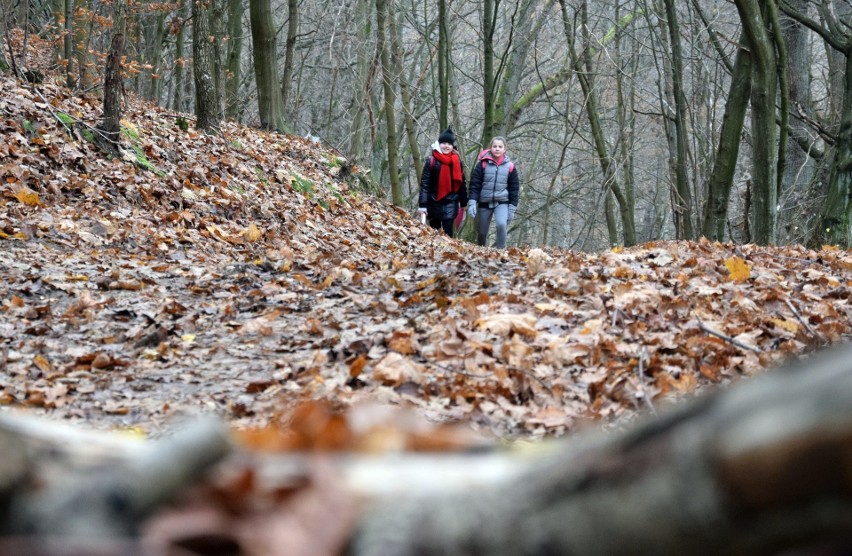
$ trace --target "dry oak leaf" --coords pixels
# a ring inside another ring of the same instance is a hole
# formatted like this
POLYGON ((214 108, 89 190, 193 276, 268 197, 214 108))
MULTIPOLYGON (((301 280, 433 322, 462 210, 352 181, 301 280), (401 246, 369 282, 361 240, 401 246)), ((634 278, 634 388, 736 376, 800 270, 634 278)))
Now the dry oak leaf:
POLYGON ((372 374, 373 378, 389 386, 399 386, 406 382, 416 382, 424 372, 424 367, 411 361, 400 354, 395 352, 389 352, 384 358, 375 365, 372 374))
POLYGON ((534 338, 539 334, 534 327, 537 322, 536 316, 526 313, 523 314, 504 314, 492 315, 481 318, 476 321, 475 326, 481 329, 487 330, 499 336, 507 336, 511 333, 515 333, 534 338))
POLYGON ((15 195, 19 202, 26 205, 31 206, 38 206, 40 203, 39 197, 37 193, 26 187, 22 187, 15 195))
POLYGON ((528 273, 532 276, 548 269, 552 264, 552 258, 541 249, 535 248, 529 251, 527 258, 528 273))
POLYGON ((741 258, 735 256, 729 258, 725 261, 725 265, 729 272, 729 279, 736 282, 742 282, 748 280, 751 274, 751 267, 741 258))
POLYGON ((263 232, 252 222, 242 233, 249 242, 255 242, 262 238, 263 232))
POLYGON ((393 332, 387 342, 388 349, 392 350, 404 355, 410 355, 416 353, 418 349, 416 341, 413 337, 413 332, 410 330, 398 330, 393 332))

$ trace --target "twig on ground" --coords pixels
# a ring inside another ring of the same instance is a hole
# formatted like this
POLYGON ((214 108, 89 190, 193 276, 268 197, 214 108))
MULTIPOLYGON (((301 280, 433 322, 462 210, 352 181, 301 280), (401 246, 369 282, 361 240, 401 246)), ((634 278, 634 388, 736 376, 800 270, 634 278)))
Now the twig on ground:
POLYGON ((654 406, 644 387, 645 381, 644 370, 645 372, 645 363, 648 358, 648 354, 646 348, 643 347, 640 352, 638 361, 637 370, 640 392, 646 404, 653 415, 656 415, 656 411, 654 406))
POLYGON ((757 347, 748 345, 713 329, 704 324, 699 317, 697 320, 700 328, 707 333, 730 343, 733 345, 745 350, 751 351, 755 353, 763 353, 763 350, 757 347))
POLYGON ((789 298, 785 299, 786 304, 793 314, 797 319, 806 329, 811 335, 817 338, 822 342, 826 343, 827 341, 825 337, 821 334, 812 328, 808 323, 799 313, 789 298))
POLYGON ((536 381, 546 390, 553 396, 553 389, 548 385, 540 378, 530 371, 525 370, 512 367, 508 367, 510 371, 517 372, 524 374, 536 381))

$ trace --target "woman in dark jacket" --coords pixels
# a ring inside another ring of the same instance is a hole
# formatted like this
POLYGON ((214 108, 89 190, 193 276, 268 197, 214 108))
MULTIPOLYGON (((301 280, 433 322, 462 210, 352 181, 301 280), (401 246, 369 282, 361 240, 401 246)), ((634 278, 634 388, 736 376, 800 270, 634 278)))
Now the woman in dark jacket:
POLYGON ((496 234, 495 247, 502 248, 506 245, 508 226, 514 218, 519 199, 519 179, 517 170, 506 153, 506 143, 504 137, 493 137, 488 149, 480 153, 476 166, 472 172, 470 186, 470 200, 468 204, 468 213, 471 218, 475 218, 478 210, 480 216, 477 225, 477 244, 485 245, 492 216, 495 220, 496 234))
POLYGON ((432 145, 432 154, 426 160, 422 174, 419 199, 419 213, 425 214, 431 227, 437 229, 442 229, 452 238, 454 234, 454 222, 460 207, 464 207, 467 203, 466 179, 463 164, 455 147, 456 138, 450 126, 440 134, 436 143, 432 145))

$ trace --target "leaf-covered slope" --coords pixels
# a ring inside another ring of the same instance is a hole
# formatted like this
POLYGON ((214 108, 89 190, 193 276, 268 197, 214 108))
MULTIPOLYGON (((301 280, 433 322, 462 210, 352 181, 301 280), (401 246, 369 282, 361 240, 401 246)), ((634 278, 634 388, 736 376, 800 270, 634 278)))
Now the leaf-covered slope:
POLYGON ((0 404, 29 406, 56 415, 103 425, 134 425, 153 430, 172 413, 216 409, 239 425, 266 424, 288 414, 299 400, 320 398, 342 406, 364 398, 410 404, 437 421, 462 420, 502 435, 562 434, 584 419, 627 418, 676 396, 752 374, 785 357, 849 338, 852 327, 852 255, 848 252, 663 241, 597 255, 536 249, 497 251, 450 240, 421 225, 407 213, 356 189, 346 160, 306 140, 225 123, 219 136, 180 130, 174 113, 131 99, 125 115, 124 160, 106 160, 85 137, 99 117, 100 102, 92 96, 75 96, 52 80, 35 88, 0 75, 0 398, 0 404))

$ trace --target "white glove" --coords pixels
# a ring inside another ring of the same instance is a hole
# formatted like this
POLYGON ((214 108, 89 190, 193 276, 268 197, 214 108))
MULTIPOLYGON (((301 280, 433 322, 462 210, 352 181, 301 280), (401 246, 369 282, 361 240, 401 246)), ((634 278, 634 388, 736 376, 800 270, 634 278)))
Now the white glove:
POLYGON ((475 218, 476 217, 477 209, 477 201, 471 199, 468 203, 467 210, 468 214, 471 218, 475 218))
POLYGON ((428 209, 420 207, 422 208, 418 208, 419 218, 420 222, 424 224, 426 223, 427 214, 427 210, 428 209))
POLYGON ((517 207, 514 205, 509 204, 508 209, 508 219, 507 223, 511 223, 513 221, 517 207))

